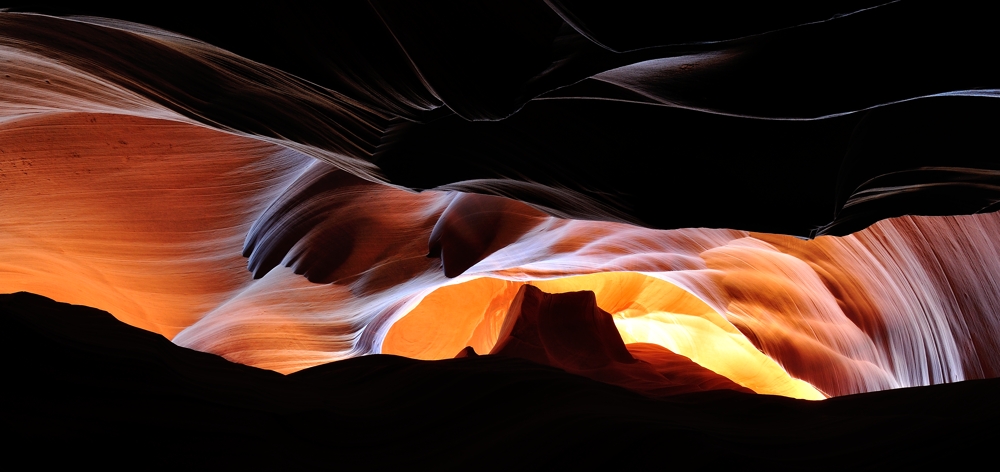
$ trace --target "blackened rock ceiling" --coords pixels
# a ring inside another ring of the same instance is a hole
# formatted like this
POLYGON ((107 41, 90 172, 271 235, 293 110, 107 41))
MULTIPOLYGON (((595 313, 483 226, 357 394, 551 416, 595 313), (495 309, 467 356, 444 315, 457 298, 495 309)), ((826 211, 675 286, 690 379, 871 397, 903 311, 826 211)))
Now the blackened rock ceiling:
MULTIPOLYGON (((107 20, 4 13, 4 44, 21 52, 43 55, 160 110, 206 126, 281 143, 340 166, 365 179, 417 189, 450 188, 517 198, 557 216, 631 222, 656 228, 724 227, 799 235, 848 234, 884 218, 908 214, 962 214, 988 210, 998 199, 993 164, 966 151, 993 149, 988 131, 997 121, 994 99, 1000 78, 991 62, 997 47, 989 15, 976 14, 975 2, 937 5, 920 2, 824 2, 788 8, 776 5, 598 6, 576 1, 432 2, 353 1, 324 6, 293 2, 281 5, 248 4, 238 11, 192 11, 181 4, 131 6, 45 2, 9 10, 116 18, 107 20)), ((112 108, 123 106, 92 95, 86 98, 112 108)))

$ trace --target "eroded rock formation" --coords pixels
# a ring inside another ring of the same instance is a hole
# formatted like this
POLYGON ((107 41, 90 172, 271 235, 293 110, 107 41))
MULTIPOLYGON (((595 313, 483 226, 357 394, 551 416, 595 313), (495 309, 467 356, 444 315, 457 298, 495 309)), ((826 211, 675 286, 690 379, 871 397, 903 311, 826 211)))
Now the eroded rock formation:
MULTIPOLYGON (((0 292, 27 291, 107 310, 123 321, 231 360, 288 373, 330 361, 385 351, 422 359, 450 358, 468 345, 481 354, 495 349, 519 293, 593 291, 595 303, 576 315, 607 312, 629 356, 649 363, 684 355, 715 385, 734 383, 754 391, 811 398, 994 377, 1000 374, 1000 265, 996 263, 1000 177, 993 151, 1000 77, 990 61, 997 47, 989 16, 914 2, 850 2, 789 10, 737 8, 709 16, 699 7, 594 8, 575 2, 482 2, 460 9, 381 1, 272 11, 251 9, 222 34, 207 17, 187 22, 128 9, 117 19, 0 11, 0 292), (640 26, 660 17, 677 27, 652 31, 640 26)), ((99 3, 70 13, 112 15, 99 3)), ((570 371, 578 360, 545 357, 570 371)))

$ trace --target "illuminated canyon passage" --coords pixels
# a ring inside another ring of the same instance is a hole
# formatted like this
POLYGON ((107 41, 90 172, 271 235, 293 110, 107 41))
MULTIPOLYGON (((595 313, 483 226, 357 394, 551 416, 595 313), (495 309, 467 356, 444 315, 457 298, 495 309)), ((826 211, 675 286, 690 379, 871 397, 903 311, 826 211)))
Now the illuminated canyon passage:
POLYGON ((787 10, 734 8, 712 19, 702 7, 595 7, 572 1, 485 3, 454 13, 453 6, 374 1, 248 12, 242 20, 186 19, 164 10, 122 9, 117 17, 106 7, 0 11, 0 293, 25 292, 106 311, 128 325, 157 333, 179 346, 300 379, 329 362, 397 357, 426 361, 465 359, 525 361, 631 391, 652 400, 709 391, 752 393, 836 403, 831 397, 1000 377, 1000 164, 995 151, 1000 75, 984 57, 995 57, 996 41, 987 20, 911 2, 846 2, 787 10), (950 68, 930 67, 924 52, 949 54, 950 68))
POLYGON ((638 342, 660 346, 755 392, 810 398, 996 376, 998 292, 988 283, 997 276, 995 235, 1000 229, 996 214, 944 217, 902 217, 886 220, 850 236, 802 240, 792 236, 709 229, 652 230, 621 223, 559 219, 512 199, 447 191, 412 192, 368 182, 288 148, 178 122, 106 114, 61 113, 6 120, 1 131, 5 145, 2 250, 2 292, 27 291, 108 311, 129 324, 162 334, 180 345, 218 354, 230 360, 288 373, 325 362, 378 352, 423 359, 452 358, 467 346, 484 355, 493 349, 519 289, 527 284, 552 294, 590 290, 628 348, 638 342))

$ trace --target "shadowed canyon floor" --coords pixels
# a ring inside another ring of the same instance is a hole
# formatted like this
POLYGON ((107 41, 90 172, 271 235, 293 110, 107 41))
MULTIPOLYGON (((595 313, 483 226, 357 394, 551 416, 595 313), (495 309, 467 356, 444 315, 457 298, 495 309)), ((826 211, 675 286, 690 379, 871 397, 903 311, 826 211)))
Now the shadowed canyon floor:
POLYGON ((1 346, 6 360, 3 419, 8 431, 8 460, 29 459, 36 464, 82 464, 135 465, 132 458, 144 454, 143 464, 209 467, 310 467, 353 466, 372 468, 425 466, 460 469, 471 467, 537 469, 573 465, 589 468, 648 464, 649 453, 696 468, 730 465, 748 468, 871 468, 942 463, 960 464, 990 457, 993 437, 985 432, 1000 416, 998 379, 854 395, 814 402, 725 390, 652 399, 540 364, 508 356, 482 356, 440 361, 421 361, 386 355, 373 355, 310 368, 288 376, 232 363, 219 357, 178 347, 160 336, 124 324, 96 309, 57 303, 35 294, 0 295, 1 346))

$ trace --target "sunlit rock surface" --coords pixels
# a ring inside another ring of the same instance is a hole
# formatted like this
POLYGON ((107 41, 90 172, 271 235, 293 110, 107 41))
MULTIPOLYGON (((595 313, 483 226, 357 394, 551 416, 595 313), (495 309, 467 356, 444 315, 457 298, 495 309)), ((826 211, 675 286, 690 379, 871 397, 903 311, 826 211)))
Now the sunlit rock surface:
POLYGON ((827 396, 996 376, 999 366, 995 309, 1000 301, 991 281, 997 278, 995 234, 1000 224, 996 214, 955 217, 908 217, 883 221, 854 235, 806 241, 787 236, 702 229, 657 231, 616 223, 557 219, 512 200, 447 192, 414 193, 364 181, 324 163, 274 145, 175 122, 93 114, 52 114, 4 123, 4 178, 2 292, 29 291, 108 310, 126 322, 172 337, 177 343, 253 365, 289 372, 324 362, 377 351, 427 359, 450 358, 467 345, 482 353, 491 352, 519 287, 528 283, 550 293, 591 290, 599 307, 611 315, 624 343, 655 343, 757 392, 816 398, 786 386, 804 380, 827 396), (449 260, 462 263, 448 275, 449 260))
MULTIPOLYGON (((806 7, 777 17, 766 9, 722 22, 699 20, 670 34, 635 32, 609 14, 570 2, 528 2, 502 7, 484 2, 461 13, 474 21, 446 21, 445 6, 423 9, 392 2, 371 2, 330 10, 295 10, 313 23, 334 16, 344 29, 326 28, 316 68, 276 67, 283 59, 257 51, 231 52, 188 35, 120 20, 0 12, 0 292, 28 291, 105 310, 127 323, 162 334, 178 344, 287 374, 322 363, 379 352, 433 360, 494 351, 521 292, 593 292, 592 313, 606 312, 630 356, 648 363, 680 355, 698 365, 689 384, 810 398, 1000 376, 1000 265, 996 263, 1000 174, 993 151, 1000 77, 987 59, 997 51, 987 16, 905 2, 852 2, 844 10, 806 7), (928 51, 948 52, 950 68, 927 60, 928 51), (777 234, 822 235, 810 241, 777 234)), ((677 12, 677 18, 702 18, 696 8, 677 12)), ((275 27, 296 23, 279 14, 275 27)))
POLYGON ((0 127, 2 154, 0 186, 4 200, 0 210, 0 236, 4 253, 2 282, 5 291, 28 290, 75 303, 106 308, 128 323, 172 337, 226 300, 238 294, 251 279, 238 250, 254 218, 266 208, 272 198, 309 164, 309 158, 272 145, 178 123, 118 115, 88 114, 45 114, 5 121, 0 127))

